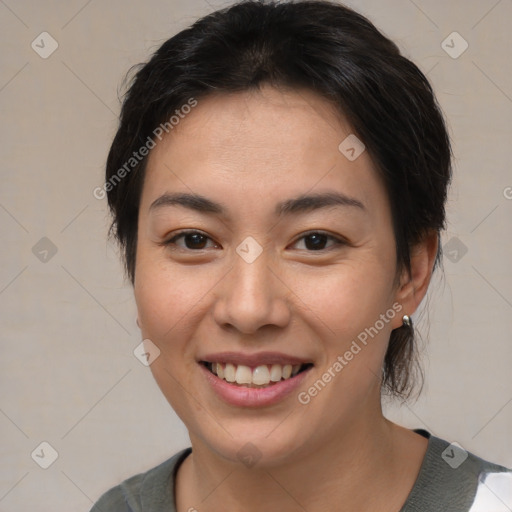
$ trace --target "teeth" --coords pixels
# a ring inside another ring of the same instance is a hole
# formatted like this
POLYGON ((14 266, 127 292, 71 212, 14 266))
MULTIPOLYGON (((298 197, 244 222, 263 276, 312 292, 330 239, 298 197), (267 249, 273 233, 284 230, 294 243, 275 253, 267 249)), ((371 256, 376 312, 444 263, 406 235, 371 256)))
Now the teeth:
POLYGON ((230 363, 212 363, 210 370, 220 378, 228 382, 251 387, 265 387, 273 383, 288 379, 293 376, 297 375, 301 367, 301 364, 293 365, 288 364, 286 365, 275 364, 269 365, 260 365, 253 369, 245 365, 234 365, 230 363))
POLYGON ((277 382, 281 380, 282 376, 282 366, 280 365, 275 364, 271 366, 270 375, 270 380, 274 382, 277 382))
POLYGON ((270 380, 270 373, 268 368, 266 365, 262 365, 255 368, 252 374, 252 383, 259 385, 265 385, 269 384, 270 380))
POLYGON ((252 373, 250 368, 246 366, 242 365, 238 365, 236 370, 235 379, 238 385, 239 384, 251 384, 252 382, 252 373))
POLYGON ((234 365, 233 365, 229 363, 225 365, 224 370, 224 379, 229 382, 235 382, 235 374, 236 370, 234 365))

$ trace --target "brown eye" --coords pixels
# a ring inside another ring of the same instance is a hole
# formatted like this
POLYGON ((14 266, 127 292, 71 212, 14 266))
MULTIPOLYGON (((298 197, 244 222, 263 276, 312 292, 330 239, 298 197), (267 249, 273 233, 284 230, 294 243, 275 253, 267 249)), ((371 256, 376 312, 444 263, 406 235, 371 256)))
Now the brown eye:
POLYGON ((205 249, 206 242, 211 239, 202 233, 198 231, 188 230, 190 231, 183 231, 177 234, 173 237, 164 243, 163 245, 167 246, 176 245, 181 248, 188 250, 201 250, 205 249), (180 239, 185 240, 185 247, 175 243, 180 239))
MULTIPOLYGON (((167 246, 175 246, 184 250, 198 251, 207 249, 207 242, 212 239, 199 231, 193 230, 187 230, 178 233, 170 239, 160 245, 167 246), (176 242, 181 239, 185 241, 184 245, 176 242)), ((303 240, 305 241, 305 250, 309 252, 314 252, 325 251, 340 245, 348 245, 343 239, 318 231, 312 231, 305 234, 294 243, 294 245, 303 240), (329 241, 335 242, 326 247, 329 241)))
POLYGON ((345 245, 345 242, 343 240, 333 236, 326 233, 315 231, 311 232, 307 233, 297 240, 295 243, 297 243, 302 240, 306 241, 305 242, 305 246, 307 251, 321 251, 328 250, 333 247, 340 245, 345 245), (334 241, 334 244, 330 247, 325 247, 328 240, 334 241))

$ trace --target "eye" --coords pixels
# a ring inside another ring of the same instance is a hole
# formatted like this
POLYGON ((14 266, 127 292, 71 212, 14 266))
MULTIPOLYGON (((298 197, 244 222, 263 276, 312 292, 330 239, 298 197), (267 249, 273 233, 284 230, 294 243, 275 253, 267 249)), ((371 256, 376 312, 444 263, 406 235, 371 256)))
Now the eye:
POLYGON ((205 241, 211 239, 200 231, 192 230, 186 230, 178 233, 170 239, 162 243, 161 245, 169 246, 176 245, 176 241, 182 238, 185 240, 185 246, 187 247, 177 246, 182 248, 191 250, 195 249, 197 250, 201 250, 205 249, 205 241))
MULTIPOLYGON (((206 249, 207 241, 212 239, 200 231, 192 230, 185 230, 178 233, 170 239, 160 244, 166 246, 177 246, 186 250, 202 250, 206 249), (185 248, 175 242, 181 239, 185 240, 185 248)), ((347 241, 320 231, 311 231, 304 234, 294 242, 294 246, 300 241, 304 240, 306 249, 310 252, 326 251, 330 247, 325 248, 326 243, 329 239, 335 243, 331 246, 347 245, 347 241)))
POLYGON ((324 247, 327 240, 331 239, 334 243, 332 247, 348 244, 342 239, 320 231, 311 231, 304 234, 295 242, 295 244, 303 240, 305 241, 305 245, 309 252, 314 251, 323 251, 330 249, 324 247))

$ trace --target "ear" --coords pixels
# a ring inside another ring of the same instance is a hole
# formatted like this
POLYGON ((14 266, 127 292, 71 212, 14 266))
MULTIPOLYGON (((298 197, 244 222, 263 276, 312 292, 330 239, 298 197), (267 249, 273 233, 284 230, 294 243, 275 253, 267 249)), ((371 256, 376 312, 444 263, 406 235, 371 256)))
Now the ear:
POLYGON ((410 260, 411 262, 411 276, 405 269, 402 273, 399 285, 395 295, 395 301, 401 304, 403 309, 400 312, 400 316, 394 318, 393 329, 402 326, 402 317, 406 314, 410 316, 414 313, 425 296, 432 276, 433 268, 438 248, 438 231, 431 231, 417 244, 411 248, 410 260))

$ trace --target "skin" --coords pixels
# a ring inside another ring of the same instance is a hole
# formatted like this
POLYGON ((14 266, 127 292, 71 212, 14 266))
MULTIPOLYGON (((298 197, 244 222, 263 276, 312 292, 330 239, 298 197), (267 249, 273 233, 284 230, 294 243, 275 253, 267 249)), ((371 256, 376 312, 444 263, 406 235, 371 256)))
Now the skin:
POLYGON ((389 422, 382 414, 379 377, 391 330, 401 325, 403 313, 413 314, 427 291, 437 248, 437 235, 430 235, 412 251, 412 276, 402 273, 396 285, 395 244, 388 198, 367 151, 351 162, 337 148, 352 131, 327 101, 310 91, 286 91, 264 86, 260 91, 212 95, 205 98, 150 153, 140 207, 134 291, 142 335, 160 348, 161 354, 150 366, 159 388, 189 430, 193 452, 179 468, 175 489, 178 512, 190 511, 260 510, 271 502, 273 511, 367 510, 399 511, 416 480, 428 441, 414 432, 389 422), (315 363, 300 391, 307 390, 349 348, 352 341, 397 302, 404 308, 305 406, 299 403, 295 392, 276 405, 255 409, 236 407, 221 401, 208 385, 196 360, 202 354, 231 350, 241 352, 277 351, 302 357, 315 363), (365 209, 337 206, 280 218, 273 215, 276 203, 303 193, 338 191, 363 202, 365 209), (165 192, 195 192, 225 205, 228 215, 221 218, 174 205, 150 210, 150 205, 165 192), (249 235, 261 245, 262 254, 250 265, 236 253, 237 246, 249 235), (249 442, 256 446, 261 457, 253 467, 243 466, 236 453, 249 442), (343 246, 327 237, 317 251, 304 233, 313 229, 347 241, 343 246), (197 240, 182 237, 169 246, 162 245, 181 229, 198 230, 208 238, 197 240))

